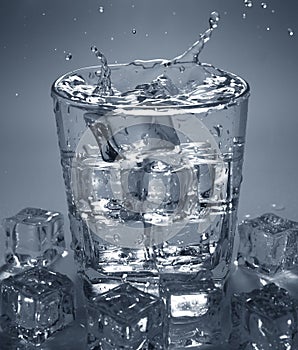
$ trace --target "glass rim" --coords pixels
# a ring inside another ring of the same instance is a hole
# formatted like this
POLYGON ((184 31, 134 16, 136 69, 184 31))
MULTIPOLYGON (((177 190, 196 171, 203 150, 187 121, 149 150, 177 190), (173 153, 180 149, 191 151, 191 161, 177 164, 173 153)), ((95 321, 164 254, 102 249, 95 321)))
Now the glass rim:
MULTIPOLYGON (((240 76, 225 70, 219 69, 207 63, 200 63, 201 66, 214 68, 229 75, 238 79, 243 85, 243 91, 234 97, 227 98, 226 100, 209 103, 206 100, 205 103, 199 103, 190 105, 188 104, 175 104, 153 105, 125 105, 99 104, 84 102, 73 100, 65 95, 57 89, 57 85, 65 78, 74 74, 84 71, 92 70, 101 68, 101 65, 88 66, 77 68, 64 74, 56 79, 51 86, 51 97, 57 97, 67 102, 69 106, 85 109, 96 110, 99 106, 102 108, 113 109, 132 110, 155 111, 172 110, 170 109, 181 110, 197 110, 202 111, 216 109, 222 109, 228 106, 236 104, 241 99, 246 100, 250 95, 250 86, 248 82, 240 76)), ((108 65, 111 71, 119 69, 123 67, 127 67, 132 63, 119 63, 108 65)), ((162 63, 166 60, 153 60, 149 61, 138 61, 141 62, 157 62, 162 63)), ((178 62, 178 64, 186 64, 193 63, 195 62, 178 62)))

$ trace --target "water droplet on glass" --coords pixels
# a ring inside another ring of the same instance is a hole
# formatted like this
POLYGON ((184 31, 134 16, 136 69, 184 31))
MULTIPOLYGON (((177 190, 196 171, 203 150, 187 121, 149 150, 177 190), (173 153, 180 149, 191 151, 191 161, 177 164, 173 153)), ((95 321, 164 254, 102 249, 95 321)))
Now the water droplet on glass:
POLYGON ((214 29, 217 28, 219 20, 220 20, 220 16, 218 12, 214 11, 210 14, 210 16, 209 20, 210 28, 214 29))
POLYGON ((115 242, 119 242, 120 238, 121 237, 117 234, 114 234, 113 238, 115 242))
POLYGON ((98 50, 96 46, 91 46, 91 51, 94 53, 98 51, 98 50))
POLYGON ((281 204, 279 204, 273 203, 271 206, 274 210, 279 211, 285 210, 285 206, 281 204))
POLYGON ((251 0, 244 0, 244 3, 246 7, 250 7, 249 8, 253 6, 253 1, 251 0))
POLYGON ((100 6, 98 10, 101 14, 102 13, 104 12, 104 7, 102 6, 100 6))
POLYGON ((70 60, 72 59, 72 55, 73 54, 69 53, 65 55, 65 60, 69 61, 70 60))
POLYGON ((243 19, 246 19, 246 13, 243 13, 242 16, 243 19))
POLYGON ((136 32, 137 32, 135 28, 132 29, 132 34, 136 34, 136 32))
POLYGON ((219 138, 220 137, 223 129, 223 126, 221 125, 216 125, 215 127, 214 125, 215 132, 216 130, 216 134, 219 138))
POLYGON ((262 1, 261 6, 264 10, 265 9, 267 8, 267 3, 263 2, 262 1))
POLYGON ((288 32, 289 36, 293 36, 294 35, 294 31, 290 28, 288 28, 288 32))

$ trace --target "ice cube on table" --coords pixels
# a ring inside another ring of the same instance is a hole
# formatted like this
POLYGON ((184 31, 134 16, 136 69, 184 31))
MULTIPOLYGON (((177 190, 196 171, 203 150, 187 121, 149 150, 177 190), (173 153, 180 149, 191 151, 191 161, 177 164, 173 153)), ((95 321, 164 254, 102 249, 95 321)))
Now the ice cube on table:
POLYGON ((252 292, 232 296, 232 321, 233 329, 230 338, 230 343, 234 345, 236 349, 251 350, 258 349, 265 350, 269 349, 280 350, 294 350, 293 343, 293 339, 297 330, 297 326, 298 306, 297 302, 293 300, 287 291, 271 283, 260 289, 253 290, 252 292))
POLYGON ((73 285, 70 279, 66 276, 56 272, 52 272, 42 267, 35 267, 1 281, 1 328, 3 332, 8 333, 12 336, 33 344, 39 345, 57 331, 62 329, 74 320, 74 310, 73 285))
POLYGON ((91 349, 153 349, 164 349, 163 344, 163 304, 161 300, 154 296, 143 292, 133 287, 129 283, 125 283, 105 293, 94 296, 87 301, 88 325, 88 348, 91 349))
POLYGON ((240 242, 238 254, 238 262, 252 268, 256 269, 260 272, 268 274, 273 274, 279 271, 292 268, 298 264, 298 223, 278 216, 274 214, 268 213, 254 219, 246 220, 239 225, 239 230, 240 242))
POLYGON ((12 265, 25 266, 31 266, 40 265, 47 266, 57 259, 65 250, 65 244, 63 226, 63 216, 58 212, 52 212, 47 210, 35 208, 27 208, 22 210, 14 216, 3 220, 3 224, 6 235, 6 261, 12 265))
POLYGON ((167 315, 165 328, 165 332, 167 340, 167 349, 186 349, 191 348, 200 349, 207 345, 221 344, 222 338, 222 314, 221 310, 222 306, 222 292, 219 288, 215 287, 210 275, 207 272, 194 275, 180 274, 165 274, 161 276, 161 294, 166 302, 166 311, 167 315))

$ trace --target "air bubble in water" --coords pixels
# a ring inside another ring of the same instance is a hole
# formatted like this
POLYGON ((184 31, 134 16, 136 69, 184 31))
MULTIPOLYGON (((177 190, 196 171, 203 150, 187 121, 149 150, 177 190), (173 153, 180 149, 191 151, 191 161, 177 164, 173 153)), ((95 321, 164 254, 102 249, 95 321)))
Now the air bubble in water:
POLYGON ((267 8, 267 3, 263 2, 262 1, 261 6, 264 10, 265 9, 267 8))
POLYGON ((69 53, 65 55, 65 60, 69 61, 70 60, 72 59, 72 55, 73 54, 69 53))
POLYGON ((136 34, 137 32, 135 28, 132 29, 132 34, 136 34))
POLYGON ((91 46, 91 51, 94 53, 96 53, 98 50, 96 46, 91 46))
POLYGON ((289 36, 293 36, 294 35, 294 31, 290 28, 288 28, 288 32, 289 36))
POLYGON ((102 6, 100 6, 98 10, 101 14, 102 13, 104 12, 104 7, 102 6))
POLYGON ((217 28, 219 20, 220 20, 220 16, 218 12, 214 11, 210 14, 210 16, 209 20, 210 28, 214 29, 217 28))
POLYGON ((246 7, 252 7, 253 5, 253 4, 252 0, 244 0, 244 3, 246 7))

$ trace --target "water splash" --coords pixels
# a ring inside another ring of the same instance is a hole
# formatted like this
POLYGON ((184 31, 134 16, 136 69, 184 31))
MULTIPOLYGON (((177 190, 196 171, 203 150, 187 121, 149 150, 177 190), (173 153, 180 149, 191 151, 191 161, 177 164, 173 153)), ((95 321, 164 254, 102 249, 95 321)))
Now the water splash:
POLYGON ((209 23, 209 28, 202 34, 200 36, 199 40, 197 41, 189 48, 183 53, 172 60, 171 63, 177 63, 183 61, 181 60, 188 61, 193 61, 197 63, 199 62, 199 56, 204 48, 206 43, 209 41, 212 35, 214 29, 216 29, 220 20, 220 16, 218 12, 215 11, 210 14, 209 23))
MULTIPOLYGON (((218 106, 223 109, 224 104, 233 100, 243 93, 245 85, 238 77, 220 70, 209 64, 204 64, 199 61, 200 54, 211 37, 213 30, 217 28, 220 20, 219 13, 214 11, 210 14, 209 27, 192 46, 180 55, 172 59, 136 60, 123 65, 123 74, 134 74, 144 69, 148 72, 145 83, 132 86, 127 92, 117 85, 117 79, 112 88, 111 77, 111 69, 104 54, 98 50, 96 46, 91 46, 91 51, 100 61, 100 69, 96 67, 85 76, 74 73, 59 82, 56 88, 70 99, 91 104, 102 105, 107 104, 115 106, 151 106, 164 105, 168 106, 185 105, 205 106, 218 106), (191 80, 186 72, 194 68, 191 80), (177 68, 180 73, 179 77, 176 76, 177 68)), ((220 127, 214 132, 221 133, 220 127)))
POLYGON ((95 52, 95 56, 100 60, 101 66, 101 70, 96 72, 96 73, 99 79, 96 88, 95 87, 94 92, 95 94, 104 95, 113 95, 113 91, 111 87, 111 70, 109 66, 106 58, 104 54, 97 50, 95 52))

